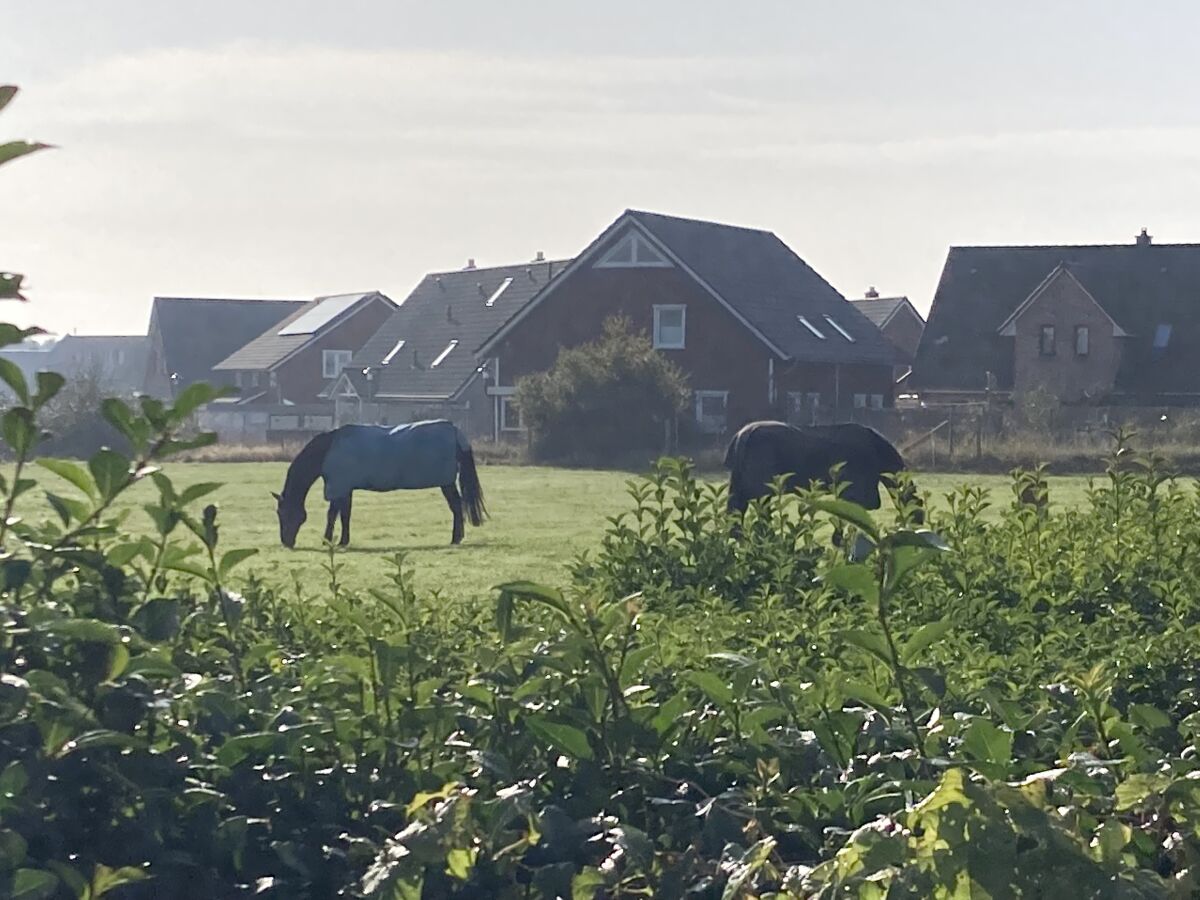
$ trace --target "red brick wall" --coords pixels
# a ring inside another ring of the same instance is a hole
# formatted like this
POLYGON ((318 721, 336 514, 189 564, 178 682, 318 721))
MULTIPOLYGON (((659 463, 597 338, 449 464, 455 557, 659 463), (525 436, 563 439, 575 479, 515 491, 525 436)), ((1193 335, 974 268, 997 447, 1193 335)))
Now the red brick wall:
POLYGON ((567 278, 509 334, 494 352, 499 360, 499 385, 511 386, 522 376, 551 367, 561 347, 572 347, 598 338, 604 319, 621 313, 631 319, 633 326, 651 336, 654 305, 681 304, 686 306, 685 349, 660 351, 681 366, 694 390, 728 390, 727 422, 731 428, 768 414, 768 360, 772 353, 717 301, 684 272, 674 268, 597 269, 589 266, 563 278, 567 278))
POLYGON ((377 299, 276 369, 279 396, 296 403, 314 402, 327 384, 322 371, 322 351, 337 349, 357 352, 378 330, 394 308, 377 299))
POLYGON ((1113 323, 1075 279, 1064 273, 1055 279, 1017 320, 1014 341, 1014 393, 1043 388, 1063 401, 1078 401, 1086 390, 1094 395, 1112 390, 1120 360, 1121 339, 1113 336, 1113 323), (1039 352, 1042 325, 1053 325, 1055 329, 1055 355, 1045 357, 1039 352), (1075 352, 1075 326, 1088 326, 1090 350, 1087 356, 1077 356, 1075 352))

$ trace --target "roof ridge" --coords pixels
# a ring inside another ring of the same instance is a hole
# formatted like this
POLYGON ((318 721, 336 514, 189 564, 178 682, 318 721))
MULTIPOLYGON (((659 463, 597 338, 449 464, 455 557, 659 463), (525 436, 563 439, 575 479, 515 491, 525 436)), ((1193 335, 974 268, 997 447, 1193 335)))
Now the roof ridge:
POLYGON ((625 211, 625 215, 640 216, 648 216, 693 224, 748 232, 773 236, 777 237, 774 232, 768 229, 757 228, 749 226, 731 224, 707 219, 702 219, 665 213, 630 208, 625 211))
POLYGON ((574 257, 567 257, 560 259, 552 259, 534 260, 521 263, 502 264, 482 267, 466 268, 432 271, 426 273, 425 278, 448 275, 463 275, 471 273, 483 273, 503 269, 521 269, 535 266, 553 264, 567 264, 573 261, 574 257))
POLYGON ((1169 248, 1200 248, 1200 242, 1185 242, 1181 243, 1154 243, 1146 245, 1139 245, 1131 243, 1058 244, 982 244, 950 245, 948 249, 952 251, 957 250, 1062 250, 1126 248, 1133 250, 1149 250, 1169 248))

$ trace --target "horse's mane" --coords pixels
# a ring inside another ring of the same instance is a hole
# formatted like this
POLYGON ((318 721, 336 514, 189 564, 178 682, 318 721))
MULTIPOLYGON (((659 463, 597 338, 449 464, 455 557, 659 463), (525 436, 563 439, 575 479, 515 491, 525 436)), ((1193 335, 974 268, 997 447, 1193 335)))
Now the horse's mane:
POLYGON ((305 444, 289 466, 285 480, 283 496, 291 499, 294 495, 302 504, 312 485, 320 474, 322 463, 336 433, 336 430, 318 434, 305 444))

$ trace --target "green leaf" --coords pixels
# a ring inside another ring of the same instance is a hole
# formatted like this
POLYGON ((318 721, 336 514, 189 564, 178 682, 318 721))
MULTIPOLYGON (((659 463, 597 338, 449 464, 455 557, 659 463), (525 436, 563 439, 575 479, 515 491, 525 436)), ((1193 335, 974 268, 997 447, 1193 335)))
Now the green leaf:
POLYGON ((106 676, 106 681, 113 681, 123 673, 130 660, 130 654, 126 644, 119 643, 111 646, 109 653, 109 664, 106 676))
POLYGON ((599 869, 592 867, 586 867, 573 876, 571 887, 572 895, 571 900, 595 900, 606 887, 606 881, 604 875, 599 869))
POLYGON ((461 881, 466 881, 470 876, 479 850, 472 848, 456 848, 450 850, 446 856, 446 864, 447 872, 453 877, 461 881))
POLYGON ((712 672, 700 670, 695 670, 686 673, 685 680, 697 687, 711 700, 722 708, 730 708, 735 702, 734 695, 724 679, 712 672))
POLYGON ((0 85, 0 110, 3 110, 11 101, 19 91, 18 87, 14 85, 0 85))
POLYGON ((133 658, 126 668, 125 672, 127 676, 137 675, 166 677, 170 678, 179 677, 182 673, 167 656, 160 652, 149 652, 133 658))
POLYGON ((857 629, 843 633, 843 638, 846 642, 865 650, 872 654, 889 667, 893 665, 893 659, 885 637, 882 633, 857 629))
POLYGON ((728 651, 718 651, 707 655, 707 659, 730 663, 734 666, 748 668, 757 666, 757 662, 753 659, 744 655, 728 651))
POLYGON ((1132 775, 1116 786, 1114 793, 1117 811, 1126 811, 1140 806, 1152 797, 1162 794, 1171 785, 1171 779, 1167 776, 1156 774, 1139 774, 1132 775))
POLYGON ((666 735, 679 721, 684 714, 692 708, 691 700, 685 691, 680 691, 662 705, 650 721, 650 725, 660 737, 666 735))
POLYGON ((21 328, 10 323, 0 323, 0 347, 9 346, 20 343, 28 338, 46 334, 44 330, 38 327, 21 328))
POLYGON ((1109 818, 1096 833, 1096 842, 1100 860, 1110 866, 1115 867, 1120 864, 1122 852, 1132 836, 1132 829, 1115 818, 1109 818))
POLYGON ((623 689, 628 687, 636 681, 643 680, 637 676, 641 675, 647 662, 658 652, 658 648, 652 645, 632 649, 625 657, 619 676, 619 684, 623 689))
POLYGON ((219 575, 223 580, 237 565, 255 555, 259 552, 257 548, 240 548, 226 552, 221 556, 219 564, 219 575))
POLYGON ((121 886, 145 880, 150 876, 144 871, 134 867, 125 867, 113 869, 98 863, 91 881, 92 898, 101 898, 110 891, 121 886))
POLYGON ((0 432, 6 444, 19 456, 27 456, 36 442, 38 434, 33 414, 27 407, 19 406, 8 409, 0 420, 0 432))
POLYGON ((939 551, 951 551, 950 547, 940 535, 928 529, 898 531, 890 535, 884 540, 893 547, 908 546, 939 551))
POLYGON ((1145 704, 1133 704, 1129 710, 1129 718, 1132 723, 1148 731, 1164 730, 1172 727, 1172 720, 1166 713, 1156 707, 1145 704))
POLYGON ((35 409, 41 408, 58 394, 66 383, 65 377, 57 372, 41 371, 36 374, 37 390, 31 402, 35 409))
POLYGON ((851 679, 841 682, 841 690, 846 696, 860 701, 880 710, 889 710, 891 705, 874 687, 860 680, 851 679))
POLYGON ((181 623, 180 601, 172 598, 156 598, 150 600, 137 610, 132 617, 132 622, 148 641, 159 642, 171 639, 178 633, 181 623))
POLYGON ((813 508, 828 513, 836 518, 855 526, 872 539, 874 543, 879 544, 879 533, 876 524, 868 511, 862 507, 849 501, 838 499, 819 499, 811 501, 813 508))
POLYGON ((202 483, 198 483, 187 486, 178 496, 178 505, 185 506, 222 487, 223 483, 211 482, 206 482, 202 483))
POLYGON ((8 359, 0 357, 0 380, 7 384, 19 402, 23 404, 30 404, 30 396, 26 380, 23 373, 15 363, 8 359))
POLYGON ((47 491, 45 495, 47 501, 60 518, 64 526, 68 526, 73 522, 84 522, 89 516, 91 511, 87 505, 78 500, 64 497, 47 491))
POLYGON ((18 141, 10 141, 0 145, 0 165, 44 149, 51 149, 53 145, 40 142, 18 141))
POLYGON ((901 661, 906 665, 911 664, 922 652, 945 636, 953 627, 954 623, 948 618, 926 624, 919 629, 901 646, 901 661))
POLYGON ((879 589, 873 573, 869 567, 859 564, 843 564, 829 569, 823 576, 824 582, 834 587, 844 590, 853 595, 861 598, 872 604, 879 603, 879 589))
POLYGON ((70 483, 86 495, 95 499, 96 493, 96 485, 90 474, 80 465, 69 460, 53 458, 39 458, 37 464, 70 483))
POLYGON ((37 869, 18 869, 13 876, 10 888, 9 900, 46 900, 54 895, 58 888, 59 880, 55 875, 48 871, 37 869))
POLYGON ((95 643, 114 644, 120 643, 122 639, 121 631, 115 626, 95 619, 78 618, 47 621, 37 626, 35 630, 52 636, 95 643))
POLYGON ((139 744, 134 738, 126 734, 109 730, 98 729, 85 733, 65 742, 54 756, 61 758, 75 753, 107 747, 135 747, 139 744))
POLYGON ((766 837, 757 842, 746 851, 739 860, 730 867, 730 874, 722 895, 722 900, 736 900, 743 895, 743 889, 748 887, 755 874, 767 864, 776 845, 776 840, 772 837, 766 837))
POLYGON ((130 474, 130 461, 122 454, 108 448, 104 448, 96 452, 88 461, 88 467, 94 479, 100 497, 106 500, 114 498, 125 486, 130 474))
POLYGON ((118 432, 137 446, 137 432, 133 412, 125 402, 117 398, 107 398, 101 402, 101 413, 105 420, 118 432))
POLYGON ((1013 733, 997 726, 982 716, 972 719, 964 734, 961 749, 971 760, 1006 769, 1011 762, 1013 733))
POLYGON ((555 588, 528 581, 516 581, 499 585, 493 589, 499 591, 501 595, 507 595, 515 599, 539 603, 552 609, 569 619, 571 615, 567 602, 562 592, 555 588))
POLYGON ((179 394, 171 408, 169 416, 176 421, 181 421, 187 418, 200 407, 231 392, 229 388, 217 387, 204 382, 196 382, 188 386, 179 394))
POLYGON ((271 732, 257 732, 238 735, 228 738, 217 753, 217 760, 220 765, 231 768, 237 765, 250 755, 264 753, 274 748, 278 739, 278 735, 271 732))
POLYGON ((5 828, 0 828, 0 871, 11 871, 21 865, 26 859, 28 845, 25 839, 19 832, 5 828))
POLYGON ((555 747, 577 759, 590 760, 594 757, 585 732, 571 725, 551 721, 541 716, 531 716, 525 720, 528 728, 543 739, 549 742, 555 747))

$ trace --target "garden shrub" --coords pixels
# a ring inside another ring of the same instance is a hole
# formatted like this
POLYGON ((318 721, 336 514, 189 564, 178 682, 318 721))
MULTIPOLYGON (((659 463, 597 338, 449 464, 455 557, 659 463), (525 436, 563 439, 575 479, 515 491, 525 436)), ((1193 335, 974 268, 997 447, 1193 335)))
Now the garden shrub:
POLYGON ((524 378, 517 383, 516 401, 526 426, 530 429, 532 454, 538 459, 604 466, 636 455, 662 452, 666 430, 685 407, 689 391, 681 370, 653 348, 647 336, 632 329, 629 320, 617 317, 605 321, 602 336, 595 342, 561 350, 553 368, 524 378))

